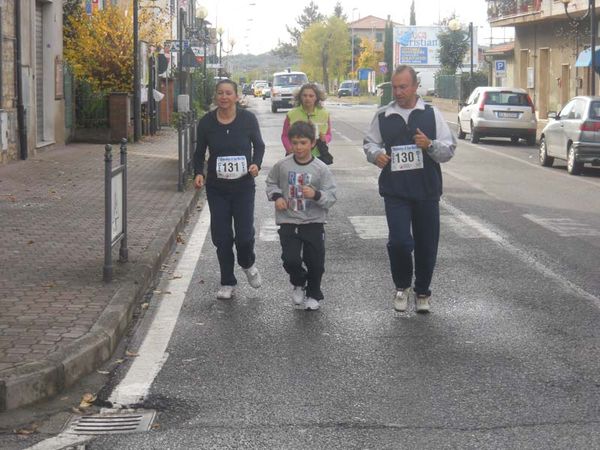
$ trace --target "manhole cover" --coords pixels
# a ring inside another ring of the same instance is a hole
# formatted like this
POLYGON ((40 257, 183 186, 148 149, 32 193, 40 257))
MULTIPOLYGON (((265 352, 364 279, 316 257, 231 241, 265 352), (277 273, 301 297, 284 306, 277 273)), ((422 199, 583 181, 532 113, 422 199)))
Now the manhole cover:
POLYGON ((124 433, 143 432, 149 430, 156 414, 155 410, 145 410, 141 411, 135 410, 120 410, 113 412, 105 412, 98 414, 86 416, 75 416, 68 422, 65 428, 65 433, 80 435, 86 435, 109 434, 124 433))

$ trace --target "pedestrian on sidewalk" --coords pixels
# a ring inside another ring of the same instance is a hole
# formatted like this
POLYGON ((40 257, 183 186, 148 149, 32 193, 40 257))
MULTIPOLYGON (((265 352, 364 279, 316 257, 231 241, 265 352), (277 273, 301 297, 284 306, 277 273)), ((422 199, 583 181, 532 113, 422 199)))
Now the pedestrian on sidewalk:
POLYGON ((199 122, 197 128, 197 144, 194 159, 195 176, 194 181, 195 188, 200 189, 206 183, 206 194, 211 216, 211 239, 216 248, 221 274, 221 285, 217 293, 217 299, 232 299, 237 282, 234 272, 234 260, 233 246, 235 242, 238 263, 246 274, 249 284, 254 288, 259 288, 261 284, 261 277, 255 262, 256 258, 254 250, 255 240, 254 220, 255 188, 254 178, 258 175, 264 154, 265 147, 256 117, 250 112, 239 107, 238 102, 237 84, 230 79, 223 79, 216 84, 215 93, 216 109, 204 115, 199 122), (207 147, 209 151, 205 183, 204 168, 207 147))
POLYGON ((311 151, 316 143, 313 125, 303 121, 297 121, 288 129, 288 138, 291 144, 292 152, 273 166, 266 180, 267 199, 275 202, 276 223, 280 226, 279 233, 282 250, 283 267, 289 275, 293 287, 292 298, 294 306, 308 310, 318 310, 324 296, 321 290, 321 280, 324 272, 325 252, 325 237, 324 226, 329 208, 336 202, 336 185, 333 176, 325 163, 316 158, 311 151))
POLYGON ((440 226, 439 211, 439 201, 442 194, 442 175, 440 164, 453 158, 457 141, 438 109, 426 104, 416 93, 418 85, 416 71, 409 65, 400 65, 394 71, 391 81, 395 101, 378 109, 366 134, 363 147, 368 161, 382 169, 379 178, 379 193, 383 197, 389 232, 387 247, 392 277, 396 289, 393 300, 394 310, 406 312, 410 298, 414 297, 417 312, 424 313, 430 311, 431 283, 437 256, 440 226), (414 253, 414 288, 412 287, 413 275, 413 249, 414 253))
POLYGON ((319 87, 313 83, 308 83, 303 85, 295 96, 295 107, 288 112, 284 121, 281 139, 287 155, 293 152, 292 145, 288 136, 288 132, 291 125, 298 121, 304 121, 314 125, 315 142, 311 151, 314 156, 320 159, 327 164, 333 164, 333 157, 329 151, 328 146, 331 140, 331 125, 329 112, 322 106, 325 96, 319 87))

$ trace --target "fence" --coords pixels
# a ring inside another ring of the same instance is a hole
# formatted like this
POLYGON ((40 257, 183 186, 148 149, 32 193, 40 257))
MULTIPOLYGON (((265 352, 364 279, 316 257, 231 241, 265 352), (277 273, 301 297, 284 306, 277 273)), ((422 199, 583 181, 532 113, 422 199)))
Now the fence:
POLYGON ((472 78, 470 73, 465 73, 453 75, 436 75, 435 80, 436 92, 436 96, 441 98, 454 99, 461 101, 464 101, 476 87, 489 85, 486 73, 474 72, 472 78))
POLYGON ((108 128, 108 95, 104 93, 100 93, 94 92, 89 84, 82 80, 78 80, 76 88, 75 105, 75 110, 76 128, 108 128))

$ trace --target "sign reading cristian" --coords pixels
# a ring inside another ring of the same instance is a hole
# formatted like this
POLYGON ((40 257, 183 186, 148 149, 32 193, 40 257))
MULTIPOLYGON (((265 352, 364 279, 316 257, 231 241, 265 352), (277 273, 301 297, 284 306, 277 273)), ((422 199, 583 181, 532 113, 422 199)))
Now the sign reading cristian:
POLYGON ((418 66, 440 66, 438 54, 440 46, 438 37, 438 33, 443 29, 440 27, 426 27, 414 26, 412 27, 395 27, 394 32, 394 55, 395 65, 400 64, 406 64, 418 66))

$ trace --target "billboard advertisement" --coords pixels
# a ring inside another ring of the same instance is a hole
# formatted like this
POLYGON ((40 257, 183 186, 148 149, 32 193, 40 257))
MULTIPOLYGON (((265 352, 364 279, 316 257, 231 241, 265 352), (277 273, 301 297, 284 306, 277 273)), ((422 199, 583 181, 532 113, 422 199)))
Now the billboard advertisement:
MULTIPOLYGON (((419 67, 439 68, 440 64, 439 60, 440 42, 437 35, 446 28, 445 27, 435 26, 399 26, 394 28, 394 65, 403 64, 419 67)), ((477 56, 478 52, 476 26, 473 38, 474 64, 477 65, 477 56)), ((470 62, 470 51, 467 50, 463 64, 463 68, 469 66, 470 62)))
POLYGON ((438 34, 443 28, 433 26, 429 27, 419 26, 394 27, 394 48, 395 64, 407 64, 415 66, 440 66, 438 55, 439 51, 439 45, 438 34))

